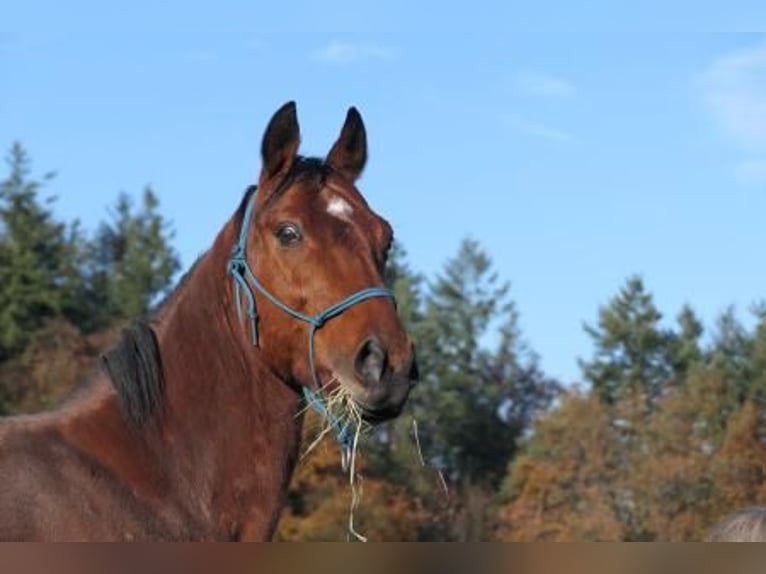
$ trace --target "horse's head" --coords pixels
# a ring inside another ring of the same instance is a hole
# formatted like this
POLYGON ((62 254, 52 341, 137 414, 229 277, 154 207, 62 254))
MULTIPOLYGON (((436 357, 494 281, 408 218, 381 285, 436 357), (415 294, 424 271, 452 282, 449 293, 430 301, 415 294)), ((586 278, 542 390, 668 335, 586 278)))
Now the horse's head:
POLYGON ((300 137, 295 106, 291 101, 274 114, 265 132, 262 144, 262 168, 257 196, 252 199, 252 221, 248 223, 246 258, 260 287, 256 293, 260 345, 276 371, 283 377, 299 385, 320 386, 326 395, 343 394, 352 399, 368 420, 375 421, 398 415, 417 376, 413 345, 398 316, 393 299, 383 289, 383 272, 393 235, 390 225, 371 209, 355 185, 367 158, 365 129, 359 112, 351 107, 338 139, 324 160, 303 158, 297 155, 300 137), (315 325, 312 320, 325 314, 315 325), (313 352, 310 347, 313 326, 313 352))

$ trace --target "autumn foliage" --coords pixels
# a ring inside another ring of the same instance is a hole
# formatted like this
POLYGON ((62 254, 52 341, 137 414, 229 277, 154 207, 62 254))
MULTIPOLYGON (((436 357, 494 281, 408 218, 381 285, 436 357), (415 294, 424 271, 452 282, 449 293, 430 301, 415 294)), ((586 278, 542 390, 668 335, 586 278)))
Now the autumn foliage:
MULTIPOLYGON (((352 488, 349 472, 343 471, 340 462, 340 450, 329 435, 302 460, 297 469, 288 494, 287 504, 280 523, 277 539, 285 541, 341 541, 357 539, 351 528, 350 520, 353 516, 353 530, 359 535, 375 541, 417 541, 419 525, 425 518, 425 513, 416 500, 408 496, 406 486, 369 473, 363 449, 357 454, 355 483, 352 488), (359 498, 354 508, 354 487, 359 498)), ((308 432, 305 446, 310 444, 308 432)), ((309 423, 308 428, 315 426, 309 423)))
MULTIPOLYGON (((609 383, 567 393, 556 408, 539 419, 521 454, 510 464, 497 517, 496 539, 527 541, 547 540, 566 541, 597 540, 701 541, 712 524, 736 509, 766 502, 766 426, 762 397, 763 372, 758 366, 763 357, 764 315, 756 310, 757 328, 749 334, 734 318, 730 311, 722 316, 710 348, 699 346, 700 328, 678 332, 660 331, 658 314, 642 312, 652 305, 640 281, 634 280, 601 313, 601 331, 596 332, 597 344, 602 346, 594 361, 609 368, 609 383), (632 358, 626 350, 627 342, 635 345, 632 358), (679 360, 679 348, 686 353, 687 362, 679 360), (652 336, 636 337, 645 330, 653 330, 652 336), (652 364, 645 360, 652 356, 659 359, 652 364)), ((681 322, 692 319, 687 310, 680 316, 681 322)))

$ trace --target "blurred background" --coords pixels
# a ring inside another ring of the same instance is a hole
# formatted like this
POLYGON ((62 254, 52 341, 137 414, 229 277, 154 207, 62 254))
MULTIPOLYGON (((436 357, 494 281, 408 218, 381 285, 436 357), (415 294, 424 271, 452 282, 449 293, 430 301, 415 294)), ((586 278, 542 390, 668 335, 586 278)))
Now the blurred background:
MULTIPOLYGON (((223 1, 204 7, 178 2, 133 1, 130 5, 29 0, 4 4, 0 24, 0 141, 6 160, 0 172, 0 413, 13 414, 46 408, 93 371, 98 354, 111 344, 127 320, 150 311, 205 249, 258 175, 260 138, 271 114, 286 100, 297 100, 304 154, 324 156, 337 135, 349 105, 358 106, 367 125, 371 159, 359 186, 373 207, 394 225, 397 241, 386 278, 399 296, 401 314, 417 340, 422 382, 403 417, 365 437, 362 453, 363 497, 354 521, 370 540, 698 540, 713 522, 737 508, 766 501, 766 269, 760 255, 766 238, 766 5, 754 2, 617 5, 610 3, 493 2, 446 5, 404 2, 255 3, 223 1)), ((301 461, 278 533, 279 540, 345 540, 351 494, 335 445, 329 440, 301 461)))

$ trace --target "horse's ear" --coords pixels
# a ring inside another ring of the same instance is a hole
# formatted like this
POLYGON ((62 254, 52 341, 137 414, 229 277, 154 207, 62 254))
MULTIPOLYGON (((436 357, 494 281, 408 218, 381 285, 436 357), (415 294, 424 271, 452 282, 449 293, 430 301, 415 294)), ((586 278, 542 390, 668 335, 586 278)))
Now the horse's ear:
POLYGON ((295 161, 300 141, 300 132, 297 117, 295 102, 291 101, 282 106, 271 119, 265 131, 261 148, 263 170, 266 177, 270 179, 278 175, 282 175, 287 172, 295 161))
POLYGON ((352 182, 358 178, 364 168, 367 158, 367 152, 366 131, 360 114, 354 106, 348 110, 347 116, 339 137, 333 146, 327 157, 327 163, 347 177, 352 182))

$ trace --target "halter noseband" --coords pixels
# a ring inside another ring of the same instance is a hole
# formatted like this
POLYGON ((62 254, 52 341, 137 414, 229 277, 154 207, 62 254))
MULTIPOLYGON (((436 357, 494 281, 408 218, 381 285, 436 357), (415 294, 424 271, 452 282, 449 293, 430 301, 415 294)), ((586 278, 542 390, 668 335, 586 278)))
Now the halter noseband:
POLYGON ((238 240, 234 247, 228 265, 228 270, 234 280, 234 297, 237 307, 238 316, 242 321, 242 292, 247 297, 247 315, 250 325, 252 344, 259 347, 258 316, 253 288, 259 292, 274 305, 292 317, 310 325, 308 337, 309 364, 315 390, 302 386, 303 394, 308 404, 318 413, 327 418, 335 431, 336 437, 345 457, 351 449, 353 437, 349 432, 349 423, 343 421, 327 410, 321 394, 321 387, 315 365, 314 346, 314 334, 328 321, 338 316, 350 308, 368 299, 375 298, 394 298, 393 292, 387 288, 379 287, 365 288, 314 315, 308 315, 298 311, 281 301, 264 287, 262 283, 255 277, 247 261, 246 250, 247 235, 253 213, 257 191, 256 187, 248 203, 241 224, 238 240))

